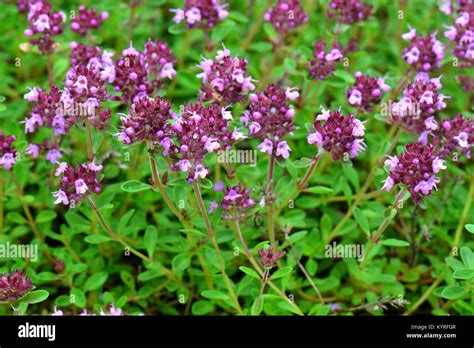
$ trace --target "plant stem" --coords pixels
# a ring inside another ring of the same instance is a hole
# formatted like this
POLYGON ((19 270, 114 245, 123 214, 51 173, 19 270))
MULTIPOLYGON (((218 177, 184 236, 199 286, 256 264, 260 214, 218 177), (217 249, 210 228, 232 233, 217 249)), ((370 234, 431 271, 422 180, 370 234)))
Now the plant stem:
MULTIPOLYGON (((389 217, 384 217, 384 219, 382 223, 374 234, 370 239, 371 243, 369 245, 362 261, 359 268, 362 269, 364 266, 368 256, 370 255, 370 253, 374 246, 378 241, 382 234, 390 224, 390 223, 393 219, 389 217)), ((399 203, 406 191, 406 187, 403 187, 400 191, 396 197, 394 202, 391 206, 390 209, 395 209, 395 208, 399 203)))
POLYGON ((258 315, 259 314, 259 310, 260 304, 264 289, 267 283, 269 274, 269 270, 267 269, 266 269, 263 274, 262 277, 260 290, 257 298, 255 303, 254 314, 254 315, 258 315))
MULTIPOLYGON (((298 182, 294 190, 290 196, 288 200, 289 201, 294 201, 299 195, 306 187, 308 183, 315 171, 319 162, 321 156, 319 152, 314 158, 313 156, 312 162, 310 166, 304 176, 302 180, 298 182)), ((276 210, 275 216, 276 214, 277 216, 286 204, 281 204, 276 210)))
POLYGON ((239 314, 242 314, 242 310, 240 306, 239 302, 231 283, 229 278, 226 273, 223 258, 218 244, 215 235, 215 233, 209 220, 202 197, 198 182, 193 182, 193 186, 196 199, 199 209, 204 220, 209 237, 217 254, 219 266, 221 272, 226 286, 230 296, 239 314))
MULTIPOLYGON (((24 195, 24 191, 20 184, 16 179, 12 172, 9 170, 7 170, 8 173, 17 190, 18 197, 22 205, 23 210, 27 218, 28 224, 33 231, 34 234, 41 244, 45 245, 47 247, 45 243, 45 238, 43 234, 39 230, 33 217, 29 206, 27 202, 23 199, 24 195)), ((46 247, 43 251, 47 259, 53 262, 55 261, 54 256, 53 258, 46 247)))
POLYGON ((289 238, 288 233, 285 233, 286 240, 288 241, 293 258, 297 264, 300 269, 303 273, 313 289, 323 305, 325 303, 320 291, 314 282, 312 278, 305 268, 303 264, 300 261, 294 249, 294 246, 289 238))
MULTIPOLYGON (((148 150, 149 160, 152 176, 152 185, 155 190, 157 187, 163 199, 167 205, 183 225, 185 228, 190 229, 192 228, 192 224, 187 220, 184 217, 181 213, 176 207, 171 199, 166 192, 165 187, 161 181, 154 156, 154 151, 152 142, 147 142, 148 150)), ((196 253, 200 264, 203 270, 206 281, 209 288, 212 289, 214 288, 211 275, 206 263, 201 254, 196 253)), ((187 234, 190 241, 193 246, 196 246, 197 244, 194 238, 191 234, 187 234)))
MULTIPOLYGON (((365 193, 372 183, 375 176, 374 172, 375 171, 371 170, 364 184, 358 193, 356 194, 355 199, 351 205, 342 219, 330 233, 326 239, 326 244, 330 242, 337 234, 345 224, 352 216, 354 208, 362 201, 362 197, 365 193)), ((399 139, 403 133, 403 129, 399 129, 397 133, 393 139, 388 149, 385 153, 379 160, 377 163, 377 168, 379 168, 383 165, 385 157, 391 153, 396 145, 399 139)))
POLYGON ((275 156, 272 154, 270 158, 268 169, 267 184, 266 202, 268 206, 268 233, 269 239, 272 245, 276 246, 275 243, 274 218, 273 213, 274 213, 273 200, 273 181, 275 162, 275 156))
POLYGON ((459 220, 455 235, 453 246, 455 247, 459 247, 461 239, 462 232, 471 207, 474 194, 474 181, 472 178, 470 181, 470 186, 468 194, 467 200, 465 203, 463 211, 460 219, 459 220))
POLYGON ((86 129, 87 149, 87 158, 89 162, 93 161, 94 157, 93 145, 92 136, 91 126, 87 118, 86 117, 85 124, 86 129))
MULTIPOLYGON (((113 232, 109 225, 107 224, 100 211, 93 200, 89 195, 87 199, 94 213, 98 219, 101 226, 107 233, 111 239, 121 244, 132 253, 141 259, 151 264, 155 261, 153 258, 145 256, 145 255, 132 247, 126 242, 121 238, 121 236, 113 232)), ((162 265, 159 265, 159 268, 166 274, 174 279, 182 288, 187 288, 176 276, 173 271, 169 269, 162 265)))
MULTIPOLYGON (((252 265, 259 275, 263 276, 264 273, 258 263, 253 256, 250 251, 246 243, 240 228, 239 220, 235 218, 234 222, 234 226, 240 240, 243 246, 245 254, 252 265)), ((285 292, 281 290, 270 280, 268 280, 268 285, 284 300, 288 301, 288 297, 286 296, 285 292)), ((295 303, 289 302, 290 304, 295 310, 299 315, 304 315, 303 313, 295 303)))
POLYGON ((406 316, 410 315, 418 309, 420 305, 424 303, 431 294, 440 283, 442 279, 438 278, 433 283, 425 292, 415 304, 402 315, 406 316))
POLYGON ((253 38, 257 33, 264 19, 264 14, 266 13, 270 6, 270 2, 268 1, 263 9, 261 14, 254 23, 253 27, 251 28, 246 37, 242 42, 243 42, 241 46, 242 50, 246 50, 252 41, 253 38))
POLYGON ((52 58, 51 54, 48 54, 47 57, 47 70, 48 80, 50 88, 54 85, 54 78, 52 68, 52 58))

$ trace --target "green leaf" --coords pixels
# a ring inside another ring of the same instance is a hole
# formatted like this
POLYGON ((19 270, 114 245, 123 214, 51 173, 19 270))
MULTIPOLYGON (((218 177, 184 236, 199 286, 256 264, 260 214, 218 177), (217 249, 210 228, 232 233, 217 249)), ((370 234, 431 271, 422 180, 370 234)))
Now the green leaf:
POLYGON ((135 211, 135 209, 131 209, 120 218, 122 219, 120 219, 117 231, 119 234, 123 234, 125 230, 127 224, 133 215, 135 211))
POLYGON ((126 182, 121 185, 121 189, 126 192, 134 193, 146 190, 151 189, 151 186, 149 185, 136 180, 132 180, 126 182))
POLYGON ((448 286, 442 291, 441 296, 444 298, 452 300, 461 298, 462 297, 468 293, 468 290, 460 286, 456 285, 450 285, 452 286, 448 286))
POLYGON ((37 275, 38 280, 42 282, 49 282, 53 281, 57 279, 57 275, 51 272, 45 271, 47 272, 42 272, 37 275))
POLYGON ((71 297, 71 302, 80 308, 85 308, 87 303, 85 294, 84 293, 81 289, 76 288, 72 288, 70 293, 71 297))
POLYGON ((45 290, 37 290, 30 292, 18 300, 19 302, 33 304, 41 302, 45 300, 49 297, 49 292, 45 290))
POLYGON ((381 245, 396 247, 407 247, 411 244, 409 242, 401 240, 393 239, 386 239, 380 242, 381 245))
POLYGON ((328 194, 334 192, 334 190, 330 188, 322 186, 313 186, 315 187, 311 187, 304 190, 306 192, 317 194, 328 194))
POLYGON ((100 287, 105 283, 108 278, 108 273, 104 272, 94 273, 91 277, 90 276, 83 287, 85 291, 89 291, 94 290, 100 287))
POLYGON ((91 235, 84 238, 85 242, 92 244, 98 244, 110 241, 113 240, 109 237, 104 235, 91 235))
POLYGON ((353 75, 344 70, 338 70, 334 71, 334 73, 335 76, 350 84, 354 84, 355 83, 355 79, 353 75))
POLYGON ((158 238, 158 232, 155 226, 148 226, 145 232, 144 240, 144 244, 146 249, 149 256, 152 257, 158 238))
POLYGON ((194 302, 191 310, 193 315, 204 315, 210 313, 214 310, 215 306, 212 302, 208 301, 200 301, 202 300, 194 302))
POLYGON ((9 212, 6 216, 7 219, 12 222, 19 224, 24 224, 26 223, 26 219, 23 216, 16 212, 9 212))
POLYGON ((152 269, 141 273, 138 275, 138 280, 143 281, 147 281, 158 277, 163 275, 164 273, 160 270, 156 269, 152 269))
POLYGON ((367 218, 359 208, 355 207, 354 206, 353 213, 355 218, 358 224, 361 228, 367 235, 370 233, 370 229, 368 220, 367 218))
POLYGON ((36 217, 35 221, 38 223, 42 223, 50 221, 56 218, 57 215, 55 211, 47 210, 42 210, 44 211, 40 211, 40 212, 36 217))
POLYGON ((453 277, 457 279, 467 280, 473 278, 474 276, 474 269, 460 269, 462 270, 458 270, 453 273, 453 277))
POLYGON ((239 269, 246 274, 252 277, 260 280, 261 279, 257 272, 254 270, 250 268, 244 266, 240 266, 239 269))
POLYGON ((474 254, 469 247, 461 247, 460 251, 461 257, 466 268, 470 269, 474 269, 474 254))
POLYGON ((191 256, 187 253, 181 253, 183 254, 179 254, 173 258, 172 262, 172 266, 173 270, 178 271, 176 272, 182 271, 189 267, 189 266, 191 262, 191 256))
POLYGON ((219 291, 215 290, 206 290, 201 293, 201 294, 203 297, 208 298, 214 300, 228 300, 230 299, 229 296, 219 291))
POLYGON ((270 278, 271 280, 275 280, 279 278, 283 277, 291 273, 291 272, 293 268, 291 267, 284 267, 286 268, 278 269, 275 273, 274 272, 270 278))
POLYGON ((467 231, 474 234, 474 224, 466 224, 465 227, 467 231))
POLYGON ((169 34, 170 33, 174 35, 178 35, 184 33, 185 29, 186 28, 182 25, 178 24, 174 24, 168 27, 169 34))

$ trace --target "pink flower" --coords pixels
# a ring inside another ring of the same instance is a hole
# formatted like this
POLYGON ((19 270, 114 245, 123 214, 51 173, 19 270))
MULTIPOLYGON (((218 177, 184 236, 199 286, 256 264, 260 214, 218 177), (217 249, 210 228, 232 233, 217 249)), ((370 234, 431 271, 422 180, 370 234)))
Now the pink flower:
POLYGON ((264 153, 267 153, 271 155, 273 152, 273 143, 268 139, 264 139, 264 141, 258 145, 259 150, 264 153))
POLYGON ((52 193, 53 197, 57 198, 56 199, 54 202, 54 204, 59 204, 61 203, 65 205, 69 205, 69 200, 65 192, 61 190, 59 190, 57 191, 52 193))
POLYGON ((291 155, 290 154, 291 149, 288 145, 286 141, 282 141, 278 143, 276 150, 276 156, 281 156, 286 159, 287 158, 291 155))

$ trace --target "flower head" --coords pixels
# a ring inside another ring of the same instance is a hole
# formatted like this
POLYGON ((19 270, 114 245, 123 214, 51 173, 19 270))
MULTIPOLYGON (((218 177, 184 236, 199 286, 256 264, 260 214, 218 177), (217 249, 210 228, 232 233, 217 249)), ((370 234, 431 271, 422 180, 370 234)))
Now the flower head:
POLYGON ((248 60, 230 56, 230 51, 223 46, 223 49, 218 51, 214 60, 208 59, 204 59, 198 67, 204 70, 196 76, 201 79, 203 84, 200 91, 202 101, 214 100, 220 103, 235 103, 243 100, 247 92, 256 89, 252 82, 255 81, 249 76, 247 76, 247 68, 248 60))
POLYGON ((152 98, 145 96, 136 100, 132 103, 129 116, 120 118, 123 124, 122 129, 118 136, 119 140, 127 144, 148 140, 157 143, 164 145, 166 155, 168 148, 167 144, 171 144, 169 138, 171 130, 169 121, 177 117, 172 111, 170 103, 165 99, 160 97, 152 98))
POLYGON ((0 276, 0 302, 9 302, 14 301, 22 297, 27 293, 35 288, 32 284, 30 278, 23 274, 22 270, 16 270, 11 274, 5 273, 0 276))
POLYGON ((335 62, 342 61, 343 57, 343 53, 339 44, 336 42, 330 50, 326 51, 326 43, 323 41, 318 41, 314 43, 314 48, 313 55, 315 59, 309 60, 308 66, 308 70, 310 74, 311 78, 316 79, 323 80, 327 77, 331 75, 336 69, 335 62))
POLYGON ((464 153, 467 158, 471 158, 471 148, 474 147, 474 122, 472 119, 464 118, 461 114, 457 114, 451 119, 447 119, 441 122, 438 130, 434 135, 434 141, 439 142, 440 150, 440 157, 446 158, 455 152, 460 153, 464 153))
POLYGON ((175 23, 179 23, 184 20, 186 23, 188 28, 198 28, 207 29, 216 26, 218 22, 225 19, 229 14, 226 8, 229 4, 222 3, 218 0, 185 0, 185 4, 184 8, 172 9, 170 11, 175 13, 174 20, 175 23))
POLYGON ((64 30, 63 22, 67 19, 63 12, 52 12, 52 5, 45 1, 39 1, 29 4, 28 20, 29 28, 25 30, 24 34, 28 37, 31 37, 30 42, 34 45, 38 46, 39 50, 44 54, 50 54, 54 51, 55 43, 52 39, 52 36, 60 35, 64 30))
POLYGON ((89 9, 81 5, 78 9, 78 14, 71 19, 71 30, 77 33, 82 36, 86 36, 90 30, 94 29, 98 29, 101 25, 103 21, 107 19, 109 15, 108 12, 99 13, 93 8, 89 9))
POLYGON ((271 8, 265 13, 264 18, 266 21, 270 22, 277 32, 281 34, 286 34, 289 32, 294 30, 295 28, 304 24, 308 21, 308 17, 304 10, 300 4, 300 0, 278 0, 275 6, 271 8))
POLYGON ((222 217, 224 219, 240 219, 246 216, 246 210, 250 207, 254 205, 254 201, 249 197, 249 189, 244 187, 240 184, 236 186, 227 187, 225 194, 221 202, 221 206, 225 212, 222 217))
POLYGON ((57 204, 61 203, 65 205, 76 205, 84 199, 89 193, 99 193, 101 190, 99 181, 97 177, 98 172, 103 168, 92 163, 80 164, 75 168, 69 164, 64 168, 64 164, 59 164, 60 171, 59 169, 56 174, 62 175, 60 186, 58 191, 51 193, 56 199, 54 203, 57 204))
POLYGON ((392 104, 389 117, 390 121, 398 125, 407 130, 420 134, 434 130, 438 127, 435 117, 436 112, 445 108, 447 104, 443 101, 448 97, 438 92, 442 87, 440 82, 440 78, 429 78, 425 73, 421 73, 416 76, 414 81, 407 86, 403 92, 403 98, 399 101, 392 104))
POLYGON ((372 109, 372 105, 376 105, 379 104, 382 98, 383 92, 387 92, 391 88, 385 83, 383 78, 375 78, 366 76, 359 72, 355 73, 356 81, 354 86, 350 87, 347 92, 347 96, 349 104, 362 109, 369 111, 372 109))
POLYGON ((435 151, 433 145, 420 143, 419 142, 406 145, 405 151, 400 155, 389 158, 385 163, 388 167, 388 177, 385 181, 383 188, 390 191, 393 186, 399 184, 405 185, 409 190, 414 201, 417 202, 425 195, 429 195, 432 190, 437 188, 436 184, 440 181, 435 175, 441 170, 447 169, 443 161, 435 151))
POLYGON ((297 98, 299 94, 296 88, 289 88, 285 90, 275 84, 271 84, 265 88, 264 93, 251 94, 249 97, 251 101, 248 110, 244 111, 244 115, 241 119, 248 126, 251 137, 262 139, 262 143, 259 146, 260 151, 287 158, 291 150, 285 141, 283 141, 283 137, 294 130, 294 126, 293 121, 295 113, 294 108, 287 103, 297 98))
POLYGON ((148 79, 146 64, 146 57, 144 54, 137 51, 131 46, 127 49, 123 50, 122 55, 115 63, 115 78, 113 82, 115 91, 122 93, 120 99, 125 102, 133 101, 136 96, 150 95, 153 90, 153 86, 148 79))
POLYGON ((10 170, 16 162, 16 158, 17 152, 15 148, 14 148, 12 144, 17 138, 13 135, 7 135, 2 131, 0 131, 0 167, 10 170))
POLYGON ((351 113, 344 116, 340 110, 329 111, 321 107, 322 113, 316 117, 314 124, 315 131, 307 137, 308 143, 317 145, 320 149, 331 153, 333 160, 347 160, 356 156, 366 148, 363 137, 365 133, 365 128, 362 122, 355 118, 351 113))
POLYGON ((331 0, 329 4, 330 9, 328 13, 329 18, 334 18, 339 22, 345 24, 352 24, 356 22, 366 20, 370 15, 372 10, 372 6, 366 4, 359 0, 331 0))
POLYGON ((153 76, 153 82, 155 85, 155 87, 160 87, 162 79, 167 79, 171 80, 176 74, 174 67, 175 58, 171 50, 168 46, 164 41, 152 41, 150 40, 145 43, 144 47, 145 63, 146 68, 149 75, 153 76))
POLYGON ((208 153, 220 150, 229 150, 234 140, 232 136, 232 132, 229 128, 229 123, 228 119, 224 118, 224 109, 216 104, 212 104, 205 106, 200 101, 185 105, 182 109, 181 114, 177 116, 174 123, 171 127, 172 131, 172 135, 169 146, 169 155, 175 162, 170 169, 186 172, 188 175, 188 181, 192 182, 200 178, 204 178, 208 175, 208 170, 202 163, 208 153))
POLYGON ((404 50, 402 58, 416 70, 426 72, 433 71, 440 67, 445 51, 444 45, 436 39, 436 33, 425 36, 417 35, 415 29, 413 29, 403 37, 410 42, 409 44, 404 50))
POLYGON ((262 266, 268 269, 273 267, 277 264, 278 260, 282 258, 284 254, 284 252, 282 251, 278 251, 274 252, 273 249, 273 245, 269 245, 267 249, 262 248, 258 250, 259 253, 261 258, 261 262, 262 266))

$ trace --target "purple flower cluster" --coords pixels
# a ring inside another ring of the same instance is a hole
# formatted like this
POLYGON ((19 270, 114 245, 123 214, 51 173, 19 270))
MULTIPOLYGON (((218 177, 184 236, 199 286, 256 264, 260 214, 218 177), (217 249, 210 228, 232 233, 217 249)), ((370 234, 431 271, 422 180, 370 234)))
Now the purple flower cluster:
POLYGON ((71 19, 71 30, 77 33, 82 36, 86 36, 91 29, 97 29, 101 26, 102 22, 106 20, 109 16, 108 12, 103 12, 99 14, 95 9, 88 9, 82 5, 78 7, 79 14, 71 19))
POLYGON ((9 302, 14 301, 22 297, 27 293, 35 288, 32 284, 30 278, 23 274, 22 270, 15 270, 11 275, 7 273, 0 275, 0 302, 9 302))
POLYGON ((263 18, 272 25, 278 33, 285 34, 304 24, 308 21, 308 17, 304 10, 300 4, 300 0, 277 0, 277 4, 266 12, 263 18))
POLYGON ((146 95, 151 95, 154 89, 161 86, 161 79, 167 78, 171 80, 176 73, 173 67, 174 57, 171 51, 165 43, 160 41, 156 42, 148 41, 145 45, 145 52, 143 53, 136 50, 131 44, 129 48, 123 50, 122 55, 115 63, 113 83, 115 91, 121 92, 121 100, 127 103, 132 102, 134 98, 146 95), (151 74, 152 81, 150 81, 148 74, 151 74))
POLYGON ((474 147, 474 120, 463 118, 463 115, 457 114, 451 119, 444 120, 436 133, 435 132, 434 140, 440 144, 440 157, 445 158, 455 152, 464 153, 467 158, 471 158, 471 148, 474 147))
POLYGON ((339 22, 345 24, 352 24, 356 22, 366 20, 370 15, 372 11, 372 6, 364 3, 359 0, 331 0, 329 4, 330 9, 327 14, 329 18, 333 18, 339 22))
POLYGON ((329 152, 334 160, 347 160, 356 157, 359 152, 363 152, 366 148, 363 138, 365 134, 365 127, 361 121, 357 119, 351 114, 344 116, 340 110, 330 111, 321 107, 322 114, 317 115, 314 124, 315 131, 308 135, 307 140, 309 144, 316 144, 321 152, 323 150, 329 152))
POLYGON ((204 59, 198 66, 203 71, 196 76, 202 80, 203 85, 200 91, 202 101, 214 100, 220 103, 235 103, 243 100, 247 91, 256 89, 252 83, 253 79, 249 76, 246 76, 247 72, 247 67, 248 61, 237 57, 231 58, 229 50, 223 47, 223 50, 218 50, 215 59, 204 59))
POLYGON ((279 260, 283 257, 284 253, 283 251, 278 251, 274 252, 273 249, 274 249, 273 245, 269 245, 267 249, 262 248, 257 251, 259 252, 261 259, 261 263, 264 268, 269 269, 275 266, 279 260))
POLYGON ((170 11, 176 13, 173 19, 175 23, 179 23, 184 20, 186 23, 188 28, 200 28, 204 29, 211 28, 217 25, 218 22, 227 18, 229 14, 226 8, 229 4, 221 4, 219 0, 185 0, 185 4, 184 8, 172 9, 170 11))
POLYGON ((4 132, 0 130, 0 167, 10 170, 16 162, 16 158, 17 152, 12 144, 17 138, 13 135, 6 136, 4 132))
POLYGON ((147 77, 147 73, 145 55, 139 52, 131 46, 123 51, 122 54, 115 63, 115 78, 113 82, 115 91, 121 91, 121 100, 127 104, 137 96, 150 95, 153 89, 153 88, 147 77))
POLYGON ((382 92, 387 92, 391 89, 389 85, 385 84, 384 78, 375 78, 363 75, 360 71, 355 73, 356 81, 354 86, 350 87, 347 92, 347 96, 349 104, 368 111, 372 110, 372 105, 378 105, 382 98, 382 92))
POLYGON ((274 84, 271 84, 265 88, 264 93, 252 94, 249 95, 250 103, 249 108, 244 112, 244 116, 241 117, 241 121, 248 127, 250 136, 256 138, 263 140, 258 146, 260 151, 272 155, 280 156, 284 158, 289 158, 291 149, 283 138, 287 134, 294 130, 294 126, 293 122, 295 114, 294 108, 288 104, 288 101, 297 99, 300 96, 296 87, 284 89, 274 84))
POLYGON ((172 170, 177 170, 188 173, 188 182, 193 182, 199 178, 204 179, 208 174, 208 170, 202 163, 207 154, 219 150, 229 150, 233 142, 238 139, 243 137, 241 133, 229 130, 229 120, 233 118, 230 112, 221 107, 216 104, 212 104, 205 106, 199 102, 185 105, 172 126, 173 138, 167 143, 162 141, 161 145, 165 148, 164 155, 170 154, 171 158, 176 161, 171 167, 172 170))
POLYGON ((62 93, 61 98, 65 110, 64 115, 70 116, 67 120, 68 123, 77 122, 80 116, 86 116, 89 122, 97 128, 102 129, 105 127, 105 122, 111 117, 111 110, 101 110, 100 103, 107 100, 108 96, 104 80, 97 65, 90 65, 89 67, 81 66, 72 67, 67 74, 62 93), (79 112, 73 108, 72 113, 66 110, 72 106, 80 106, 79 112))
POLYGON ((422 195, 429 195, 432 190, 437 188, 436 184, 441 181, 434 175, 446 168, 444 162, 435 151, 433 145, 420 143, 407 144, 405 151, 398 156, 389 157, 385 162, 385 165, 388 166, 388 176, 382 188, 390 191, 393 186, 400 183, 406 185, 410 192, 412 199, 416 202, 420 201, 422 195))
POLYGON ((64 27, 62 23, 67 19, 63 12, 52 12, 52 5, 44 1, 38 1, 36 2, 30 2, 29 5, 28 20, 29 28, 24 31, 25 36, 32 37, 30 41, 33 45, 37 45, 40 51, 44 54, 51 54, 54 49, 54 42, 50 37, 59 35, 64 31, 64 27), (36 34, 38 36, 33 38, 36 34))
POLYGON ((171 104, 165 99, 160 97, 152 98, 145 96, 135 100, 130 109, 130 115, 120 118, 123 124, 122 131, 118 134, 118 139, 126 144, 129 144, 147 140, 161 144, 164 148, 169 150, 171 142, 170 138, 171 126, 169 121, 177 118, 171 109, 171 104))
POLYGON ((308 70, 312 79, 316 78, 320 80, 323 80, 330 75, 336 70, 335 62, 342 61, 343 57, 343 53, 338 42, 334 43, 332 48, 326 53, 326 43, 323 41, 315 41, 314 46, 313 56, 316 58, 308 61, 308 70))
POLYGON ((85 164, 80 164, 76 168, 64 162, 58 162, 58 167, 55 172, 55 176, 62 176, 59 190, 52 193, 53 197, 57 199, 53 202, 56 204, 60 204, 69 205, 73 207, 80 202, 90 193, 99 193, 101 190, 99 181, 96 175, 103 169, 102 165, 97 165, 93 162, 85 164))
POLYGON ((407 63, 411 65, 414 70, 424 72, 433 71, 442 66, 441 63, 445 53, 445 47, 441 42, 436 39, 436 33, 425 36, 417 35, 416 29, 412 29, 407 33, 403 34, 402 37, 405 40, 410 41, 409 45, 404 50, 402 57, 407 63))
POLYGON ((454 46, 452 50, 454 56, 460 59, 459 67, 467 67, 474 66, 474 3, 466 2, 465 6, 461 8, 458 16, 455 20, 453 26, 448 26, 443 35, 453 42, 454 46))
POLYGON ((221 202, 221 206, 225 212, 222 216, 223 219, 241 219, 245 217, 247 208, 248 208, 254 205, 254 201, 249 197, 249 189, 244 187, 240 182, 239 185, 235 186, 228 187, 225 192, 225 194, 221 202))
POLYGON ((145 62, 145 66, 149 75, 153 76, 153 80, 157 85, 154 87, 156 88, 160 86, 160 80, 166 78, 171 80, 176 73, 176 72, 173 66, 175 61, 175 58, 172 52, 168 46, 164 41, 159 41, 155 42, 150 40, 145 43, 144 48, 145 62))
POLYGON ((436 112, 445 108, 447 104, 443 101, 448 97, 438 92, 442 87, 440 80, 441 77, 435 78, 431 78, 425 73, 419 73, 415 78, 413 82, 408 85, 403 92, 403 98, 399 101, 392 104, 390 110, 390 121, 409 131, 417 133, 421 136, 420 141, 430 134, 430 132, 438 128, 438 124, 435 119, 436 112))

